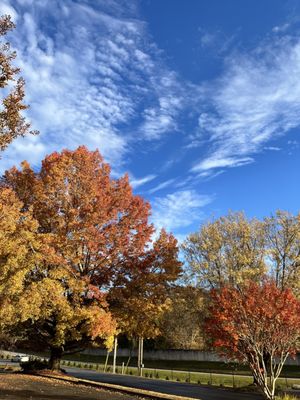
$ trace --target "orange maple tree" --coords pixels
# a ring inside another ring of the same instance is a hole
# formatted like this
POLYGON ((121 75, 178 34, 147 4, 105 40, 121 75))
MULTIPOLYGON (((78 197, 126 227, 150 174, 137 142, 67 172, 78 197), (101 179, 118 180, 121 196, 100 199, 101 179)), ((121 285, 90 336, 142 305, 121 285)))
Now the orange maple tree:
POLYGON ((39 306, 42 313, 24 327, 36 343, 40 341, 49 347, 51 352, 50 367, 57 370, 63 352, 72 351, 94 342, 97 338, 113 334, 115 326, 107 305, 106 296, 110 288, 123 281, 135 264, 131 262, 143 255, 154 229, 148 221, 150 205, 140 197, 133 194, 127 175, 117 180, 110 178, 110 166, 105 163, 98 151, 89 151, 83 146, 74 151, 65 150, 60 153, 54 153, 44 159, 40 172, 36 172, 25 162, 20 170, 14 168, 6 172, 2 185, 12 189, 22 203, 24 212, 31 212, 38 225, 38 233, 46 239, 57 258, 53 262, 53 255, 31 271, 31 303, 39 306))
POLYGON ((216 347, 229 358, 248 363, 255 379, 267 399, 274 399, 276 381, 288 356, 293 356, 297 350, 297 343, 300 333, 300 303, 289 289, 279 290, 273 281, 265 281, 260 284, 253 282, 248 283, 241 288, 225 287, 219 290, 212 290, 211 295, 210 316, 207 320, 206 328, 216 347))
POLYGON ((159 236, 154 242, 152 247, 144 252, 139 258, 132 258, 128 260, 127 275, 117 282, 110 292, 108 298, 112 311, 116 318, 121 331, 131 337, 155 338, 160 332, 160 319, 164 311, 168 308, 169 298, 169 291, 173 284, 180 275, 182 271, 182 264, 178 259, 178 248, 176 238, 162 229, 159 236))
POLYGON ((9 15, 0 16, 0 88, 1 92, 0 121, 0 151, 4 150, 11 142, 11 141, 20 136, 23 136, 28 133, 37 134, 37 131, 30 131, 30 123, 26 121, 21 112, 25 110, 29 107, 24 104, 25 90, 25 80, 21 77, 17 78, 20 71, 20 69, 14 66, 13 62, 16 57, 16 52, 11 50, 10 44, 6 41, 3 41, 3 37, 11 30, 15 27, 9 15))

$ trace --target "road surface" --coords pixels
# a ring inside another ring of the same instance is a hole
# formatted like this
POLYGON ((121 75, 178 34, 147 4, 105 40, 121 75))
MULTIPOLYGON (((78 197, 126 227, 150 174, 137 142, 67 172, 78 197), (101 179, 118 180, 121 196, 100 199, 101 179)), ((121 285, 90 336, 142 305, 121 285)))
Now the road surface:
MULTIPOLYGON (((191 397, 196 399, 209 400, 262 400, 262 396, 255 394, 236 392, 226 389, 211 387, 207 387, 194 384, 176 382, 153 379, 141 378, 128 375, 124 375, 105 373, 81 368, 67 367, 64 366, 64 368, 69 375, 79 378, 99 382, 114 384, 157 392, 182 396, 191 397)), ((20 364, 6 360, 0 360, 0 364, 4 364, 17 367, 20 364)))
POLYGON ((262 399, 261 395, 236 392, 225 389, 209 387, 206 387, 194 384, 174 382, 161 380, 142 378, 125 375, 103 373, 97 372, 99 371, 85 370, 80 368, 64 367, 64 368, 68 374, 78 378, 100 382, 114 384, 157 392, 182 396, 191 397, 204 400, 260 400, 262 399))

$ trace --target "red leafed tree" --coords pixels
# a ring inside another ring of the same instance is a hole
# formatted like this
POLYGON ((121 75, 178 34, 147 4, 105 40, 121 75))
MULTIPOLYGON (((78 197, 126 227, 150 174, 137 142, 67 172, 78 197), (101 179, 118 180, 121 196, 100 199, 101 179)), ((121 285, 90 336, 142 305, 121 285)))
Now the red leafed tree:
POLYGON ((35 266, 26 283, 30 299, 36 293, 36 298, 30 303, 39 305, 40 314, 23 326, 28 332, 28 336, 37 345, 39 341, 51 351, 51 369, 58 369, 63 352, 76 350, 94 342, 100 337, 113 332, 113 325, 105 299, 109 290, 131 273, 132 264, 128 262, 139 258, 144 253, 153 231, 153 227, 148 221, 150 205, 140 197, 133 194, 127 176, 117 179, 110 178, 110 166, 104 162, 98 151, 91 152, 83 146, 74 151, 65 150, 46 157, 39 172, 32 171, 28 163, 23 163, 22 170, 13 169, 5 173, 2 185, 12 188, 23 205, 23 212, 31 212, 38 225, 38 234, 45 239, 56 255, 57 262, 53 262, 53 257, 35 266))
POLYGON ((255 379, 266 399, 274 399, 276 381, 288 356, 294 355, 297 349, 297 343, 300 333, 300 303, 289 289, 283 290, 278 289, 273 281, 266 281, 261 284, 252 282, 246 285, 241 289, 226 287, 220 290, 212 290, 211 297, 210 316, 207 321, 207 330, 217 348, 230 359, 238 359, 249 364, 255 379))
POLYGON ((120 280, 110 292, 108 299, 111 309, 117 320, 121 331, 125 333, 130 337, 154 338, 160 333, 159 322, 162 315, 168 305, 169 290, 180 275, 182 271, 182 264, 178 259, 178 247, 176 238, 162 229, 158 238, 154 242, 152 248, 147 250, 139 259, 132 259, 128 261, 127 268, 128 273, 125 279, 120 280))

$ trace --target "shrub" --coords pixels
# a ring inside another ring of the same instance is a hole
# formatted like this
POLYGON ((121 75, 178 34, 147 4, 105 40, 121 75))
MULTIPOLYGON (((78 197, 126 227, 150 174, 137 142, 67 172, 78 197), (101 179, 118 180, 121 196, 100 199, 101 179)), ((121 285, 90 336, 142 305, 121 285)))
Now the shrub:
POLYGON ((42 360, 36 359, 20 363, 22 370, 26 372, 33 371, 43 370, 48 368, 48 363, 42 360))

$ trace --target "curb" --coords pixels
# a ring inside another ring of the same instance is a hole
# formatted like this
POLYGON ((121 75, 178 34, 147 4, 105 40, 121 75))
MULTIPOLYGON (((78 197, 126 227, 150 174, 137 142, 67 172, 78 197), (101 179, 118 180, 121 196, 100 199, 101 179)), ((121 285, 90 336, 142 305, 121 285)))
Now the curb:
POLYGON ((71 377, 57 376, 50 375, 46 374, 38 374, 38 376, 64 381, 72 383, 77 384, 99 388, 108 389, 113 391, 120 392, 126 394, 137 395, 146 398, 154 400, 158 400, 162 399, 169 400, 199 400, 199 399, 188 397, 182 396, 172 395, 156 392, 140 389, 122 386, 113 384, 97 382, 84 379, 79 379, 71 377))

